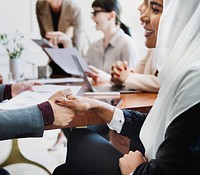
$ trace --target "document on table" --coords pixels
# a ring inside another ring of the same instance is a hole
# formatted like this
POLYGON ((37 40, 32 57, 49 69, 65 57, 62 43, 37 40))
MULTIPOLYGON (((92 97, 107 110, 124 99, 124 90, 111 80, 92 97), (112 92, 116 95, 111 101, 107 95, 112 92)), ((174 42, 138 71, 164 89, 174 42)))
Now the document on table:
POLYGON ((44 84, 48 84, 61 83, 74 83, 83 82, 83 79, 82 78, 68 77, 66 78, 54 78, 40 79, 36 79, 28 80, 26 81, 32 82, 36 82, 44 84))
POLYGON ((55 92, 66 89, 70 89, 75 96, 81 88, 81 86, 68 86, 50 85, 40 85, 38 86, 33 86, 33 91, 26 91, 18 95, 11 99, 1 103, 0 105, 0 109, 4 110, 13 109, 22 108, 30 106, 36 105, 43 102, 48 100, 55 92))

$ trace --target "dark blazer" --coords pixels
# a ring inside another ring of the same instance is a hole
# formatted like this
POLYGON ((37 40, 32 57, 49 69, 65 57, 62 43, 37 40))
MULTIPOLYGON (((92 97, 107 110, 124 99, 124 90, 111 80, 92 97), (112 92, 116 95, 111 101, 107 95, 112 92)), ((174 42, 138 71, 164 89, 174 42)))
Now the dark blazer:
MULTIPOLYGON (((34 107, 22 108, 24 109, 6 110, 0 111, 0 140, 29 137, 40 137, 43 135, 44 129, 44 124, 43 120, 42 115, 38 106, 32 106, 34 107)), ((5 85, 0 85, 0 102, 2 102, 3 98, 3 93, 5 85)))
MULTIPOLYGON (((158 175, 191 175, 200 175, 200 126, 199 128, 200 120, 199 114, 200 112, 200 103, 197 104, 178 116, 178 117, 171 122, 166 131, 164 140, 159 147, 155 159, 149 160, 149 162, 143 163, 135 170, 134 175, 151 175, 149 174, 158 175)), ((125 122, 121 134, 127 136, 134 141, 139 141, 139 133, 142 125, 145 119, 145 115, 139 112, 131 111, 124 110, 125 122)), ((144 153, 144 149, 141 143, 138 148, 144 153)), ((134 149, 137 149, 138 144, 134 149)))

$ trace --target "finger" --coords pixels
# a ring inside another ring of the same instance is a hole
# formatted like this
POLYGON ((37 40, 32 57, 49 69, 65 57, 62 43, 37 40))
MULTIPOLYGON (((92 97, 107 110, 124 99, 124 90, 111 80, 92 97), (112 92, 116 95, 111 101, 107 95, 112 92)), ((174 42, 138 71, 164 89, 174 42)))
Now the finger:
POLYGON ((90 69, 97 74, 99 71, 96 67, 90 65, 88 66, 89 68, 90 69))
POLYGON ((126 60, 122 63, 124 63, 124 69, 127 70, 128 66, 128 62, 126 60))
POLYGON ((53 40, 54 35, 53 32, 47 32, 45 36, 47 39, 53 40))
POLYGON ((61 97, 59 97, 54 100, 56 104, 58 104, 62 106, 68 106, 69 108, 68 103, 69 100, 67 98, 61 97))
POLYGON ((143 154, 139 151, 137 150, 134 152, 138 154, 138 155, 142 155, 143 154))
POLYGON ((73 94, 71 90, 71 89, 68 88, 68 89, 63 90, 62 92, 65 97, 69 95, 72 95, 73 94))
POLYGON ((120 71, 116 68, 114 68, 113 73, 114 71, 114 75, 120 77, 120 71))
POLYGON ((123 65, 122 61, 118 60, 116 63, 116 67, 121 67, 121 65, 123 65))
POLYGON ((72 101, 76 98, 75 97, 74 95, 69 95, 66 97, 59 97, 54 100, 55 103, 60 105, 63 106, 72 107, 74 105, 74 101, 72 101))
POLYGON ((115 65, 117 64, 113 63, 111 69, 112 70, 117 66, 115 65))
POLYGON ((47 32, 45 36, 51 36, 51 37, 58 34, 58 32, 54 31, 50 31, 52 32, 47 32))
POLYGON ((58 41, 58 38, 55 34, 53 41, 54 43, 52 44, 57 45, 58 41))
POLYGON ((120 71, 122 71, 123 68, 124 70, 124 65, 121 61, 117 61, 116 67, 115 68, 120 71))
POLYGON ((43 85, 41 83, 37 82, 33 82, 31 83, 34 87, 34 85, 43 85))

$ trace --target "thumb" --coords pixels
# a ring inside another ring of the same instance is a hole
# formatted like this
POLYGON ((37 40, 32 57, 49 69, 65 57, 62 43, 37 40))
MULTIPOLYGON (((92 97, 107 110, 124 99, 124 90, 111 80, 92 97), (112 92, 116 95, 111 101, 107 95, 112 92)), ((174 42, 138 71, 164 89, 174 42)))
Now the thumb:
POLYGON ((100 70, 95 67, 90 65, 88 66, 89 68, 90 69, 96 73, 98 73, 98 70, 100 70))
POLYGON ((61 97, 58 98, 53 101, 57 104, 61 105, 65 105, 66 104, 66 100, 68 99, 61 97))

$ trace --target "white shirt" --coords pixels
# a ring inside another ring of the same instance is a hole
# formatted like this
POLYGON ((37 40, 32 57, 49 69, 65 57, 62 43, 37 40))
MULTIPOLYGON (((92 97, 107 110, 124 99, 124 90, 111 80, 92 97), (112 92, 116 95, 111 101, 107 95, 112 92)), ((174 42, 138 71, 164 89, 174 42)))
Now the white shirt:
POLYGON ((110 129, 113 130, 114 130, 118 133, 120 133, 125 120, 124 118, 123 111, 115 107, 115 109, 113 117, 110 123, 107 124, 110 129))

